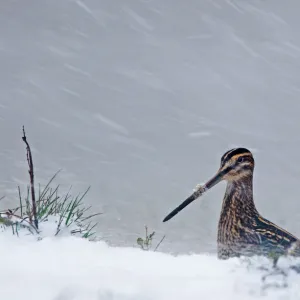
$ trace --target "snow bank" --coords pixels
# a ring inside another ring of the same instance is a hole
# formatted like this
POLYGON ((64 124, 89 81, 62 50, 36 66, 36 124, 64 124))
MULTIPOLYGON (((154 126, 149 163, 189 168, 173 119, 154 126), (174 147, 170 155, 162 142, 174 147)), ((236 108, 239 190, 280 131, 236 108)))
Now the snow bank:
MULTIPOLYGON (((267 299, 299 299, 300 293, 299 281, 300 276, 291 270, 287 276, 272 276, 266 281, 281 285, 286 282, 287 286, 277 289, 273 287, 265 290, 266 284, 262 282, 262 277, 269 272, 257 266, 270 267, 269 261, 257 258, 250 264, 245 260, 234 259, 227 261, 220 261, 214 256, 204 255, 184 255, 176 257, 165 253, 143 251, 136 248, 118 248, 110 247, 104 242, 92 242, 75 237, 51 237, 38 241, 32 238, 19 238, 7 232, 0 235, 0 263, 1 267, 0 278, 1 295, 5 299, 55 300, 100 299, 145 299, 149 300, 206 299, 237 299, 241 300, 262 298, 267 299)), ((280 261, 282 266, 288 267, 289 261, 280 261)))

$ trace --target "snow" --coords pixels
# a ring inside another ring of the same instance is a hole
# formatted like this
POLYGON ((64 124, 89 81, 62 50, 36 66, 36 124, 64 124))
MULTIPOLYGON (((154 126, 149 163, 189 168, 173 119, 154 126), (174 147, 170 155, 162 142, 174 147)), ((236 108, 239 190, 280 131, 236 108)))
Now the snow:
MULTIPOLYGON (((126 299, 169 300, 190 299, 222 299, 226 300, 243 299, 291 299, 300 299, 299 275, 290 270, 288 277, 278 276, 273 275, 263 283, 262 277, 270 272, 261 270, 257 266, 270 267, 268 261, 255 257, 251 265, 245 261, 234 259, 222 262, 212 255, 184 255, 174 256, 164 253, 145 251, 136 248, 126 247, 110 247, 104 241, 93 242, 73 237, 49 237, 37 242, 26 238, 21 239, 7 235, 0 235, 0 263, 1 267, 0 278, 1 296, 12 300, 27 299, 59 300, 126 299), (267 284, 276 283, 282 285, 287 282, 287 287, 278 288, 272 287, 266 288, 267 284)), ((282 260, 281 266, 287 267, 290 262, 282 260)))
MULTIPOLYGON (((215 259, 217 226, 225 185, 220 184, 169 222, 164 224, 161 219, 188 196, 197 183, 207 181, 218 169, 221 155, 231 148, 241 146, 252 149, 256 163, 254 182, 255 203, 262 215, 300 237, 299 165, 300 57, 299 0, 284 1, 238 0, 130 0, 36 0, 20 1, 12 0, 0 2, 0 133, 1 139, 0 160, 0 184, 1 210, 18 205, 18 183, 25 194, 28 177, 25 149, 21 137, 21 128, 25 125, 35 164, 36 183, 44 185, 59 170, 63 170, 55 182, 67 190, 71 184, 75 195, 92 186, 85 200, 97 212, 104 212, 98 218, 98 236, 104 236, 107 242, 92 243, 67 236, 67 232, 56 238, 45 238, 37 243, 36 237, 11 237, 11 231, 1 234, 1 293, 8 299, 183 299, 249 299, 260 296, 262 271, 234 260, 221 262, 215 259), (160 236, 167 235, 160 248, 164 253, 144 252, 123 246, 132 246, 138 237, 143 235, 145 223, 160 236), (168 253, 182 253, 175 258, 168 253)), ((296 275, 291 272, 287 279, 289 287, 264 295, 265 299, 299 299, 296 275)), ((44 229, 44 237, 52 235, 54 229, 50 223, 44 229)))
POLYGON ((15 235, 21 238, 29 238, 32 240, 38 240, 46 237, 57 236, 71 236, 71 234, 75 236, 82 236, 87 233, 86 226, 85 222, 70 220, 67 227, 66 223, 66 217, 62 217, 58 214, 54 215, 49 215, 43 218, 43 220, 38 223, 38 230, 30 224, 27 217, 23 216, 23 218, 18 217, 10 215, 8 218, 6 214, 1 214, 0 234, 3 234, 7 236, 11 235, 15 235))

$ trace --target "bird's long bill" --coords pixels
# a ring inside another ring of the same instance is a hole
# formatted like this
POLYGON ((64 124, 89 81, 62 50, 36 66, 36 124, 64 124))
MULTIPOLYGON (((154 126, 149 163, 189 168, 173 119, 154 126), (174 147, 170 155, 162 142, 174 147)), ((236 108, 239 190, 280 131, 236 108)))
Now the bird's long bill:
POLYGON ((171 219, 188 205, 195 200, 200 196, 206 191, 214 186, 220 182, 223 178, 226 172, 224 170, 220 170, 217 174, 208 181, 206 183, 203 187, 203 191, 201 193, 199 190, 194 192, 192 195, 191 195, 177 207, 163 219, 163 222, 165 222, 171 219))

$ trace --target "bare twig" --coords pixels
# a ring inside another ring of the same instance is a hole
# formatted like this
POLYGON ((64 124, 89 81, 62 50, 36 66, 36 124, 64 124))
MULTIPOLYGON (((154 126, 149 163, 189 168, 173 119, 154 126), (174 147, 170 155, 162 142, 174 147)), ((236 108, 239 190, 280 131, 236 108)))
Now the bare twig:
POLYGON ((154 252, 157 251, 157 250, 165 238, 165 234, 157 245, 154 251, 154 252))
POLYGON ((21 217, 23 217, 23 212, 22 199, 21 195, 20 186, 18 186, 19 199, 20 203, 21 217))
POLYGON ((30 192, 30 188, 31 187, 27 186, 27 194, 25 199, 26 207, 26 213, 29 219, 29 221, 32 225, 32 215, 30 207, 29 196, 30 192))
POLYGON ((31 150, 28 142, 26 136, 24 126, 23 127, 23 135, 22 139, 26 145, 27 155, 27 159, 29 168, 30 182, 31 189, 32 207, 32 212, 34 219, 34 223, 37 229, 38 229, 38 223, 36 207, 35 193, 34 182, 34 168, 33 163, 31 150))

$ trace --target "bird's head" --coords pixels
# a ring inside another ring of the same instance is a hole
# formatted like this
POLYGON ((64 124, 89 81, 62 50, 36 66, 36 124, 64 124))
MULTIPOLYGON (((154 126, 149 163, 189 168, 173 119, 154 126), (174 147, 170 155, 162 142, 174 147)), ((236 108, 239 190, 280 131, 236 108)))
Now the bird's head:
POLYGON ((230 182, 239 180, 244 178, 248 176, 252 176, 255 164, 254 159, 252 153, 248 149, 244 148, 235 148, 226 152, 221 158, 220 167, 215 176, 214 176, 205 184, 206 190, 212 187, 221 181, 225 180, 230 182))
POLYGON ((244 148, 235 148, 226 152, 221 158, 220 167, 215 175, 203 185, 202 185, 189 197, 180 205, 169 214, 164 220, 164 222, 170 219, 174 216, 185 207, 198 198, 202 194, 220 182, 224 180, 228 182, 233 182, 241 180, 252 177, 254 166, 254 159, 252 153, 248 149, 244 148))

